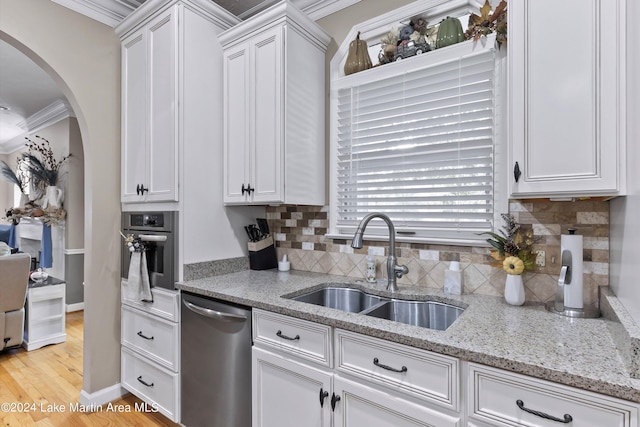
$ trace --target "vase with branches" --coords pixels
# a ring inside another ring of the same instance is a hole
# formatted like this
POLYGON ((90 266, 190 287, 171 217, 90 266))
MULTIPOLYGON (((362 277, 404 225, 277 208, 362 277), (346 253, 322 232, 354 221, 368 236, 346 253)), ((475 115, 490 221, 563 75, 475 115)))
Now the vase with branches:
POLYGON ((58 182, 61 167, 71 156, 71 154, 66 155, 59 159, 55 157, 49 141, 42 137, 36 135, 35 140, 25 137, 28 151, 20 155, 19 162, 24 169, 25 175, 29 177, 30 182, 33 188, 41 195, 45 194, 47 187, 56 186, 58 182))

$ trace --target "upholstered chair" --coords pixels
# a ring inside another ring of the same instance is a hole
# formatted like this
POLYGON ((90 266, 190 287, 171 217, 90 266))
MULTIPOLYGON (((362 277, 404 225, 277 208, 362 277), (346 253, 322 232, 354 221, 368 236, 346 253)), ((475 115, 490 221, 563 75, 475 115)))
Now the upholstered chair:
POLYGON ((24 320, 25 313, 24 306, 27 292, 29 277, 29 271, 31 259, 29 254, 19 253, 19 254, 0 256, 0 351, 13 347, 20 346, 23 340, 24 320))

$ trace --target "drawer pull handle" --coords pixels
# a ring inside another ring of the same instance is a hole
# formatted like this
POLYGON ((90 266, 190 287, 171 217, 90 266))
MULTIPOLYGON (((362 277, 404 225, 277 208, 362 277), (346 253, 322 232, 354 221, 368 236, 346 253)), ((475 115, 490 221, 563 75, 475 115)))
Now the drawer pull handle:
POLYGON ((407 370, 408 370, 406 366, 402 366, 401 369, 397 369, 380 363, 378 358, 374 358, 373 361, 374 365, 393 372, 402 373, 407 372, 407 370))
POLYGON ((139 331, 138 333, 137 331, 137 335, 147 340, 153 340, 154 338, 153 336, 149 337, 144 335, 142 332, 143 331, 139 331))
POLYGON ((138 376, 140 377, 137 377, 137 380, 144 385, 148 387, 153 387, 154 385, 154 383, 149 383, 145 382, 142 378, 142 376, 138 376))
POLYGON ((563 419, 558 418, 539 411, 534 410, 530 409, 524 407, 524 404, 522 400, 517 400, 516 403, 519 408, 524 411, 545 419, 551 420, 553 421, 567 424, 572 422, 573 420, 572 416, 568 414, 565 414, 563 419))
POLYGON ((321 408, 323 407, 324 401, 327 396, 328 398, 328 392, 323 390, 321 387, 319 397, 321 408))
POLYGON ((332 411, 335 411, 336 403, 342 399, 337 395, 334 393, 332 393, 331 403, 332 411))
POLYGON ((294 337, 293 338, 282 334, 281 330, 278 330, 276 334, 279 337, 287 340, 294 341, 299 340, 301 336, 297 335, 294 337))

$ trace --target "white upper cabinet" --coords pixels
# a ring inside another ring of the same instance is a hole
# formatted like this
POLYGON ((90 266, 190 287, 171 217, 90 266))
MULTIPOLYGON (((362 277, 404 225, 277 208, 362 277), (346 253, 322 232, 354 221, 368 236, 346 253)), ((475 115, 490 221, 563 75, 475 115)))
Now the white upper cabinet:
MULTIPOLYGON (((200 170, 192 164, 188 165, 184 162, 191 151, 206 152, 202 146, 215 143, 215 134, 220 125, 221 108, 217 86, 221 86, 221 52, 217 37, 220 32, 240 21, 214 4, 197 0, 148 0, 117 27, 116 31, 122 40, 122 158, 121 201, 125 203, 148 202, 178 202, 181 193, 179 182, 191 173, 180 169, 200 170)), ((209 178, 207 171, 201 171, 201 176, 194 182, 202 182, 205 189, 209 178)))
POLYGON ((122 101, 123 105, 122 122, 122 169, 121 192, 122 202, 157 201, 177 201, 177 171, 176 164, 178 153, 176 134, 177 120, 176 98, 177 74, 176 42, 178 27, 176 9, 171 8, 153 19, 124 40, 122 44, 122 101))
POLYGON ((325 53, 330 37, 312 21, 287 2, 281 2, 220 35, 220 40, 224 49, 224 186, 224 204, 271 204, 275 203, 323 205, 325 201, 325 139, 324 134, 325 106, 325 53))
POLYGON ((624 0, 523 0, 509 3, 509 38, 508 43, 510 94, 509 116, 510 136, 509 188, 511 197, 568 197, 625 195, 625 4, 624 0))

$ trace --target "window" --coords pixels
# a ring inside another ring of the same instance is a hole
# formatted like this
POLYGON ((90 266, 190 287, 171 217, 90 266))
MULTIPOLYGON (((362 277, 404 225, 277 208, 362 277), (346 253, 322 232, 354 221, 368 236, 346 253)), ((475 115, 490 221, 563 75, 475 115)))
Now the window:
MULTIPOLYGON (((333 101, 332 156, 332 234, 352 235, 361 218, 371 212, 384 212, 392 218, 400 238, 423 241, 470 243, 484 240, 477 234, 493 230, 496 191, 494 174, 500 110, 499 59, 491 37, 484 46, 479 43, 465 42, 396 63, 337 79, 332 82, 333 101)), ((383 223, 371 223, 367 229, 367 235, 386 235, 387 229, 383 223)))

